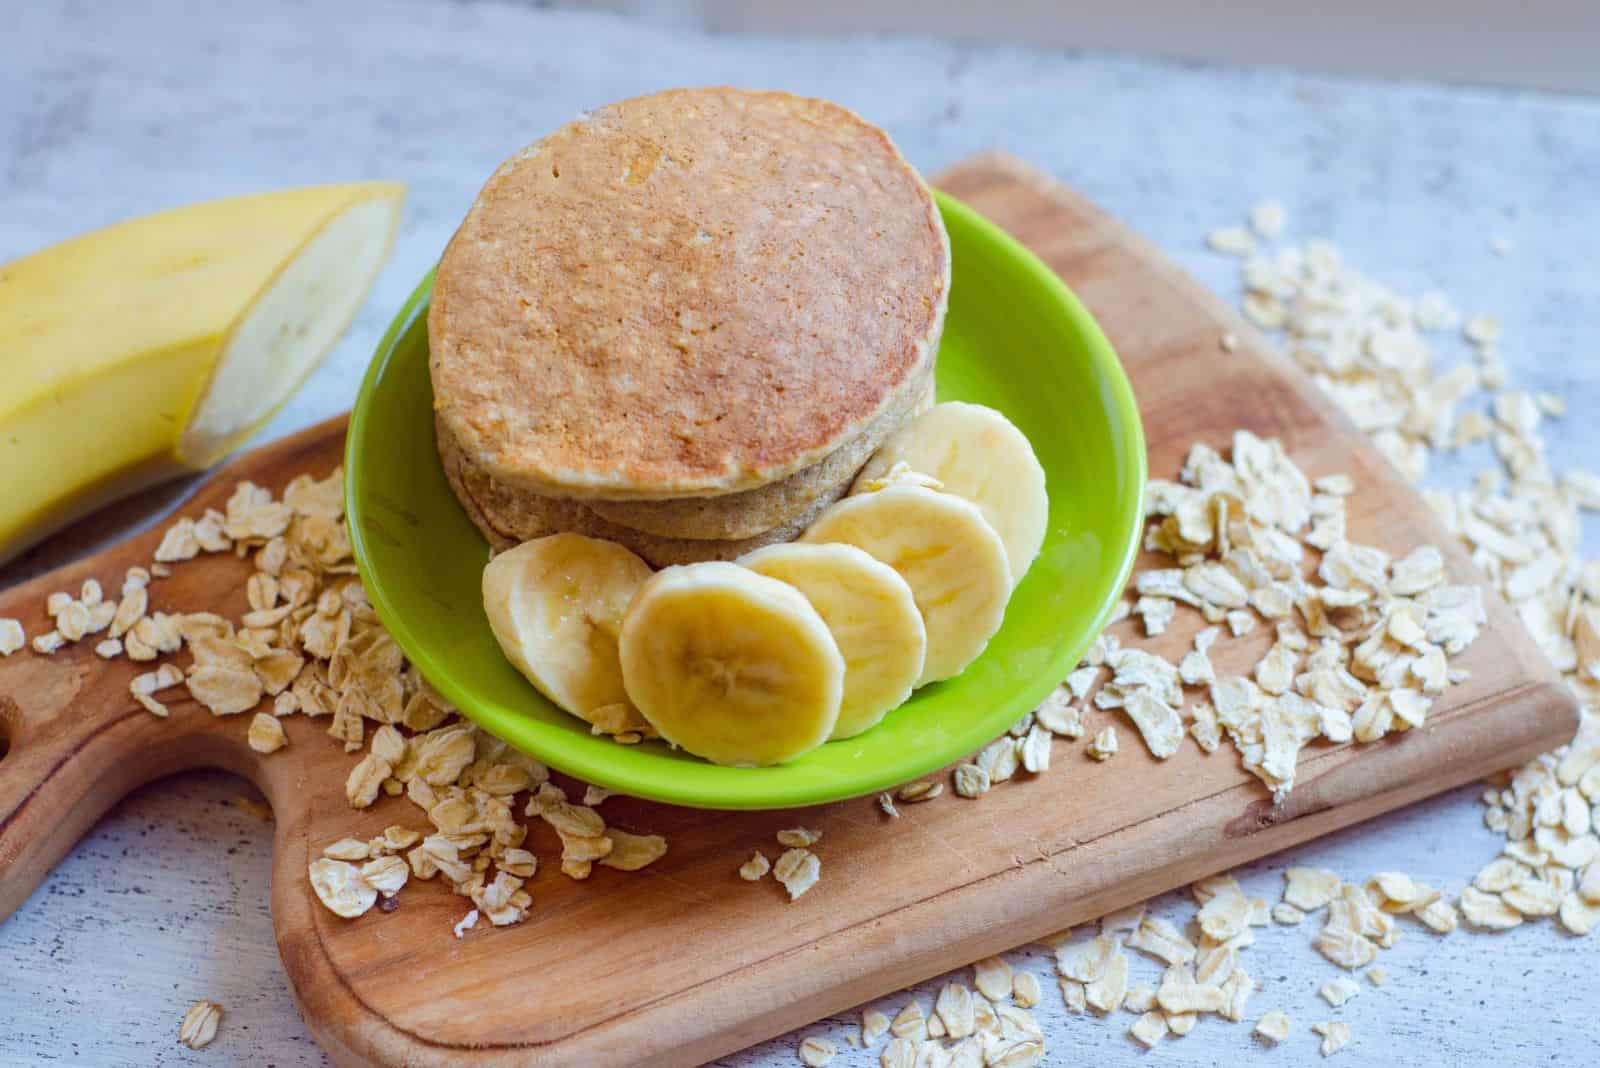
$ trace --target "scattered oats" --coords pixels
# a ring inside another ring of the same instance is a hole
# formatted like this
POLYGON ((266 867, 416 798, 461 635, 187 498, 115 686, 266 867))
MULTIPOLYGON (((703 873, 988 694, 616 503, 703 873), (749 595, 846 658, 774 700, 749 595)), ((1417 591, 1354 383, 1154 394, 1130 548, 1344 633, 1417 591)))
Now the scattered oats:
POLYGON ((813 844, 821 838, 821 832, 802 827, 778 831, 775 838, 779 844, 788 847, 807 847, 813 844))
POLYGON ((518 848, 508 848, 499 857, 496 862, 500 870, 524 879, 530 878, 537 872, 537 857, 526 849, 518 848))
POLYGON ((1225 942, 1240 935, 1249 927, 1253 912, 1253 905, 1251 900, 1239 894, 1219 894, 1202 905, 1196 917, 1196 922, 1207 937, 1216 942, 1225 942))
POLYGON ((1344 976, 1336 976, 1321 987, 1318 994, 1333 1007, 1340 1007, 1360 992, 1361 988, 1356 982, 1344 976))
POLYGON ((860 1045, 864 1048, 870 1047, 889 1030, 890 1021, 886 1015, 876 1009, 868 1009, 863 1012, 860 1034, 860 1045))
POLYGON ((1256 989, 1253 979, 1241 968, 1236 966, 1223 983, 1221 988, 1227 999, 1226 1007, 1218 1014, 1224 1018, 1234 1022, 1240 1022, 1244 1019, 1248 1001, 1256 989))
POLYGON ((1579 893, 1568 893, 1562 901, 1558 914, 1559 921, 1566 930, 1573 935, 1582 936, 1588 935, 1600 922, 1600 904, 1587 900, 1579 893))
POLYGON ((1066 978, 1061 978, 1058 985, 1066 1008, 1072 1012, 1081 1014, 1087 1011, 1085 984, 1066 978))
POLYGON ((1231 255, 1244 256, 1253 251, 1255 242, 1250 232, 1243 227, 1233 226, 1215 229, 1207 236, 1207 243, 1212 250, 1231 255))
POLYGON ((336 915, 347 918, 358 917, 370 909, 377 899, 377 892, 361 880, 360 871, 352 863, 328 858, 320 858, 309 863, 309 872, 311 884, 321 902, 336 915))
POLYGON ((836 1046, 821 1037, 811 1036, 803 1039, 798 1048, 798 1055, 801 1062, 811 1068, 824 1068, 831 1063, 837 1052, 836 1046))
MULTIPOLYGON (((941 795, 944 788, 942 783, 925 780, 911 783, 901 787, 897 792, 898 800, 903 803, 913 803, 929 801, 941 795)), ((1005 742, 1006 738, 1000 741, 1005 742)))
POLYGON ((1042 997, 1042 993, 1037 976, 1027 971, 1018 971, 1013 975, 1012 990, 1012 996, 1017 1005, 1026 1009, 1031 1009, 1039 1003, 1042 997))
POLYGON ((890 1024, 890 1032, 897 1038, 924 1041, 927 1036, 926 1020, 922 1006, 917 1000, 912 999, 899 1011, 890 1024))
POLYGON ((478 908, 473 908, 462 917, 453 927, 454 936, 458 939, 464 938, 465 933, 477 924, 480 914, 478 908))
POLYGON ((66 639, 57 631, 53 630, 32 639, 31 646, 35 652, 45 656, 55 653, 66 644, 66 639))
POLYGON ((1327 1021, 1313 1024, 1311 1030, 1324 1038, 1320 1046, 1321 1056, 1328 1057, 1339 1051, 1350 1041, 1351 1033, 1349 1025, 1341 1021, 1327 1021))
POLYGON ((1331 920, 1316 937, 1312 946, 1328 960, 1349 970, 1355 970, 1371 964, 1376 958, 1378 947, 1346 922, 1335 922, 1331 920))
POLYGON ((1366 886, 1369 895, 1377 898, 1381 905, 1393 905, 1397 908, 1387 911, 1408 911, 1410 906, 1422 895, 1422 891, 1406 874, 1395 872, 1380 872, 1370 878, 1366 886))
POLYGON ((384 856, 370 860, 360 868, 360 876, 364 883, 385 896, 392 896, 403 887, 411 874, 408 864, 397 856, 384 856))
POLYGON ((883 792, 878 797, 877 802, 880 808, 885 814, 891 818, 899 818, 899 812, 894 802, 893 795, 889 792, 883 792))
POLYGON ((978 765, 969 763, 957 766, 953 774, 953 783, 956 794, 962 797, 971 799, 980 797, 990 789, 990 783, 987 773, 978 765))
POLYGON ((370 752, 352 768, 346 782, 346 797, 352 808, 365 808, 373 804, 383 783, 392 773, 392 765, 370 752))
POLYGON ((918 1044, 909 1038, 897 1037, 887 1043, 879 1058, 880 1068, 917 1068, 918 1044))
POLYGON ((1169 1029, 1166 1017, 1160 1012, 1148 1011, 1140 1015, 1130 1029, 1129 1034, 1147 1049, 1153 1049, 1167 1034, 1169 1029))
POLYGON ((1007 733, 985 746, 977 755, 974 761, 987 775, 991 785, 1007 781, 1013 778, 1020 765, 1018 740, 1007 733))
POLYGON ((1113 945, 1111 955, 1099 977, 1085 983, 1085 995, 1088 1006, 1103 1014, 1113 1012, 1119 1007, 1126 994, 1128 982, 1129 963, 1127 957, 1113 945))
POLYGON ((200 552, 200 545, 195 532, 195 524, 193 520, 185 517, 176 521, 173 526, 167 529, 154 553, 154 560, 158 563, 170 563, 194 558, 200 552))
POLYGON ((194 1003, 186 1013, 180 1025, 179 1042, 192 1050, 197 1050, 209 1044, 215 1037, 223 1012, 222 1006, 208 1000, 202 1000, 194 1003))
POLYGON ((1306 917, 1306 913, 1299 908, 1286 902, 1281 902, 1273 907, 1271 914, 1273 920, 1282 925, 1291 926, 1302 922, 1306 917))
POLYGON ((263 691, 260 681, 253 672, 231 667, 197 664, 190 671, 187 683, 191 696, 217 716, 237 715, 253 708, 261 701, 263 691))
POLYGON ((1470 925, 1480 928, 1499 930, 1508 929, 1519 925, 1523 918, 1521 914, 1498 897, 1484 892, 1471 885, 1461 891, 1460 900, 1461 913, 1470 925))
POLYGON ((1105 761, 1115 754, 1118 748, 1118 742, 1115 727, 1111 725, 1107 725, 1096 734, 1089 744, 1086 750, 1089 757, 1097 761, 1105 761))
POLYGON ((281 721, 268 712, 258 712, 252 719, 247 735, 247 740, 250 748, 259 753, 268 754, 283 748, 288 741, 281 721))
POLYGON ((1457 928, 1459 920, 1456 908, 1448 902, 1441 899, 1430 904, 1415 914, 1418 920, 1435 932, 1442 935, 1449 934, 1457 928))
POLYGON ((9 656, 21 650, 26 645, 26 636, 20 621, 10 618, 2 618, 0 622, 0 656, 9 656))
POLYGON ((1050 731, 1036 725, 1032 727, 1024 737, 1019 747, 1020 762, 1024 770, 1030 773, 1038 774, 1048 770, 1050 762, 1052 735, 1050 731))
POLYGON ((616 795, 611 791, 594 785, 586 785, 582 803, 586 806, 593 807, 616 795))
POLYGON ((1082 983, 1092 982, 1103 975, 1111 958, 1118 953, 1118 943, 1116 938, 1107 932, 1080 946, 1072 947, 1063 945, 1056 950, 1057 969, 1061 977, 1082 983))
POLYGON ((1387 970, 1381 965, 1375 965, 1368 968, 1365 974, 1370 983, 1376 987, 1381 987, 1387 984, 1388 978, 1387 970))
POLYGON ((1156 997, 1162 1011, 1172 1014, 1181 1014, 1205 1012, 1220 1013, 1228 1009, 1230 998, 1229 993, 1222 987, 1208 983, 1199 983, 1192 968, 1186 965, 1172 965, 1165 970, 1156 997))
POLYGON ((664 837, 657 835, 639 835, 610 828, 605 835, 612 841, 612 849, 599 861, 603 866, 624 871, 636 871, 653 863, 668 852, 668 844, 664 837))
POLYGON ((1126 939, 1126 947, 1144 952, 1168 965, 1190 963, 1195 957, 1197 951, 1177 927, 1154 915, 1146 915, 1140 922, 1139 927, 1126 939))
POLYGON ((135 696, 153 694, 175 686, 183 681, 182 673, 176 666, 169 663, 160 665, 156 670, 134 676, 130 683, 130 690, 135 696))
POLYGON ((1502 892, 1500 896, 1505 903, 1525 917, 1539 917, 1556 915, 1560 908, 1564 894, 1558 887, 1541 879, 1528 879, 1502 892))
POLYGON ((1291 1032, 1292 1026, 1289 1017, 1280 1010, 1271 1010, 1263 1015, 1258 1021, 1253 1033, 1260 1038, 1274 1045, 1283 1042, 1291 1032))
POLYGON ((996 956, 983 959, 974 963, 974 985, 983 996, 991 1001, 999 1001, 1011 994, 1013 975, 1012 968, 1004 958, 996 956))
POLYGON ((1283 873, 1286 883, 1283 896, 1284 902, 1308 912, 1322 908, 1339 895, 1341 880, 1338 874, 1327 869, 1304 867, 1290 867, 1283 873))
POLYGON ((1486 893, 1499 893, 1515 886, 1532 876, 1530 868, 1521 862, 1508 856, 1501 856, 1484 867, 1473 877, 1473 886, 1486 893))
POLYGON ((1232 609, 1225 614, 1225 621, 1232 636, 1237 637, 1243 636, 1253 631, 1257 625, 1256 616, 1249 611, 1242 609, 1232 609))
POLYGON ((1176 614, 1176 603, 1164 597, 1142 596, 1138 599, 1134 611, 1142 618, 1146 636, 1157 637, 1164 633, 1176 614))
POLYGON ((1222 351, 1231 353, 1237 351, 1240 343, 1237 335, 1231 331, 1227 331, 1222 334, 1219 339, 1219 346, 1222 351))
POLYGON ((820 877, 820 859, 806 849, 793 848, 784 852, 773 866, 774 877, 787 889, 790 901, 795 900, 814 886, 820 877))
POLYGON ((952 983, 944 986, 938 994, 935 1005, 935 1012, 943 1024, 946 1034, 953 1039, 960 1039, 971 1035, 975 1029, 974 1008, 972 992, 961 983, 952 983))
POLYGON ((1184 736, 1184 727, 1176 709, 1154 695, 1151 691, 1140 689, 1128 695, 1124 709, 1139 730, 1151 754, 1158 759, 1165 760, 1176 753, 1184 736))

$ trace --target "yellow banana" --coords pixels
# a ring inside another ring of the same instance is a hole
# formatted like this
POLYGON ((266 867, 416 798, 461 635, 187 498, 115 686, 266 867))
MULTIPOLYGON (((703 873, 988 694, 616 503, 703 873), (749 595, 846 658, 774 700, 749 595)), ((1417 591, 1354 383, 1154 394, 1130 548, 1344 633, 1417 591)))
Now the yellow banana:
POLYGON ((0 266, 0 531, 0 561, 109 500, 184 470, 209 468, 260 428, 330 350, 354 316, 393 243, 404 188, 394 183, 357 183, 303 188, 207 202, 113 225, 0 266))

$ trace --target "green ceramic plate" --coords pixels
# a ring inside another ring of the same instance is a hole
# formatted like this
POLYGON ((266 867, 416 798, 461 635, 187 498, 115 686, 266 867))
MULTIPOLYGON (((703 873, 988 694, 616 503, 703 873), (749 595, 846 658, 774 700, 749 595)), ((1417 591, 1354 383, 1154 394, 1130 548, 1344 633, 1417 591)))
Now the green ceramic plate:
POLYGON ((1116 356, 1088 313, 1048 268, 998 228, 957 201, 941 195, 940 204, 953 246, 954 281, 937 370, 938 397, 988 404, 1006 413, 1029 437, 1047 474, 1051 511, 1044 549, 1010 600, 1004 624, 981 657, 958 678, 923 688, 877 727, 854 739, 832 742, 785 766, 756 769, 719 767, 656 742, 629 747, 589 734, 587 726, 548 703, 501 655, 481 607, 480 578, 488 547, 452 496, 438 461, 433 439, 426 323, 432 276, 425 279, 397 316, 376 352, 355 405, 347 443, 347 505, 356 560, 378 614, 405 652, 434 685, 480 726, 560 770, 609 789, 657 801, 719 809, 767 809, 810 805, 886 790, 975 751, 1039 702, 1070 670, 1109 614, 1128 576, 1139 542, 1146 453, 1135 400, 1116 356))

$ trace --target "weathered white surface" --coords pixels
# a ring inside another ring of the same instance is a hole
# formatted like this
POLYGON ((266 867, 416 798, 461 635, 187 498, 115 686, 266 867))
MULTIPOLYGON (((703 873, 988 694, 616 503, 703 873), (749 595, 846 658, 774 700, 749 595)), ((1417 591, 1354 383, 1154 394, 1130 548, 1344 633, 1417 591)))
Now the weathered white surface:
MULTIPOLYGON (((984 147, 1001 146, 1034 160, 1134 224, 1213 285, 1232 293, 1232 264, 1202 250, 1200 235, 1268 194, 1291 208, 1291 234, 1333 237, 1356 263, 1405 286, 1439 285, 1469 310, 1496 309, 1505 323, 1507 363, 1528 386, 1566 393, 1576 413, 1553 436, 1557 467, 1600 455, 1592 409, 1600 400, 1600 283, 1593 258, 1600 229, 1600 103, 1591 100, 1373 84, 915 41, 797 42, 678 34, 613 20, 491 4, 377 3, 44 4, 0 1, 0 261, 97 225, 196 199, 299 183, 395 176, 413 185, 407 221, 393 262, 350 337, 268 433, 282 433, 344 409, 384 323, 438 251, 483 178, 502 157, 585 106, 668 85, 719 82, 777 86, 836 97, 888 126, 914 161, 930 170, 984 147), (1510 258, 1490 254, 1490 235, 1514 240, 1510 258)), ((245 786, 223 775, 190 775, 147 788, 108 816, 0 933, 0 1063, 324 1065, 283 988, 266 905, 270 829, 225 804, 245 786), (218 1041, 199 1054, 175 1046, 182 1011, 200 996, 227 1006, 218 1041)), ((1500 936, 1458 934, 1444 941, 1410 927, 1386 960, 1393 981, 1333 1011, 1314 992, 1336 970, 1309 951, 1312 927, 1267 930, 1245 957, 1262 986, 1250 1015, 1284 1007, 1297 1027, 1284 1049, 1256 1051, 1245 1027, 1209 1022, 1153 1055, 1166 1065, 1214 1065, 1258 1056, 1286 1064, 1315 1064, 1313 1020, 1346 1018, 1356 1033, 1340 1064, 1599 1063, 1600 942, 1569 940, 1545 923, 1500 936)), ((1287 863, 1326 864, 1353 878, 1395 867, 1456 891, 1496 849, 1468 789, 1286 855, 1253 869, 1248 888, 1274 900, 1287 863)), ((1063 1013, 1045 954, 1025 951, 1016 957, 1042 974, 1051 1064, 1139 1062, 1124 1016, 1105 1022, 1063 1013)), ((794 1035, 724 1061, 742 1067, 794 1064, 794 1035)), ((816 1026, 842 1043, 855 1015, 816 1026)), ((876 1057, 845 1050, 835 1065, 875 1065, 876 1057)), ((1179 918, 1188 905, 1169 897, 1161 908, 1179 918)))

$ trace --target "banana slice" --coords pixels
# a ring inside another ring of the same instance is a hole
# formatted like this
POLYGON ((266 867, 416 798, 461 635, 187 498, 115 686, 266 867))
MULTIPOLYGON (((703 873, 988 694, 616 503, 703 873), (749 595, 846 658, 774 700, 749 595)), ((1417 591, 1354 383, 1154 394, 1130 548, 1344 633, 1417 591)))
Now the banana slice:
POLYGON ((593 724, 597 710, 628 701, 619 660, 618 637, 624 614, 634 595, 652 574, 650 566, 630 551, 614 543, 563 532, 530 541, 495 556, 483 571, 484 606, 493 632, 507 658, 546 697, 573 715, 593 724))
POLYGON ((689 752, 719 764, 761 767, 793 759, 826 741, 837 721, 843 688, 844 661, 822 618, 801 593, 784 583, 729 562, 708 562, 666 568, 641 586, 623 620, 620 642, 622 674, 630 699, 662 737, 689 752))
POLYGON ((1042 547, 1049 514, 1044 472, 1025 435, 998 410, 961 401, 938 404, 891 435, 858 475, 852 493, 870 491, 897 463, 905 463, 914 472, 937 479, 944 491, 973 502, 1003 542, 1013 580, 1019 582, 1042 547))
POLYGON ((848 738, 869 729, 909 697, 922 671, 926 648, 926 630, 909 587, 896 571, 854 546, 842 544, 790 544, 765 547, 742 557, 737 563, 797 588, 815 608, 835 640, 845 663, 842 704, 830 739, 848 738))
POLYGON ((900 574, 911 591, 926 628, 926 655, 918 685, 954 677, 976 658, 1000 625, 1012 583, 1003 543, 975 505, 960 497, 915 485, 893 485, 874 492, 844 499, 827 509, 801 538, 806 543, 841 542, 859 547, 900 574))

